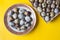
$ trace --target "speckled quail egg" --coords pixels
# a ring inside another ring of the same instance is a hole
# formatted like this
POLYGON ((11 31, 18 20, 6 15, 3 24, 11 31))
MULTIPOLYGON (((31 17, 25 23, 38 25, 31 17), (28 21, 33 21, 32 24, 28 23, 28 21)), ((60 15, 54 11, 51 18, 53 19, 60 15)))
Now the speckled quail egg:
POLYGON ((50 17, 54 17, 55 13, 54 12, 50 12, 50 17))
POLYGON ((55 4, 51 4, 51 8, 55 8, 55 4))
POLYGON ((15 9, 12 9, 12 11, 17 12, 17 8, 13 8, 15 9))
POLYGON ((50 9, 48 8, 47 7, 46 12, 50 12, 50 9))
POLYGON ((38 2, 34 2, 33 6, 34 4, 34 8, 35 6, 37 9, 38 5, 38 2))
POLYGON ((20 20, 20 25, 24 25, 25 23, 25 21, 24 20, 20 20))
POLYGON ((25 26, 24 25, 19 28, 24 30, 25 28, 25 26))
POLYGON ((17 14, 15 13, 11 16, 15 19, 17 18, 17 14))
POLYGON ((25 30, 25 26, 21 26, 20 28, 20 32, 24 32, 25 30))
POLYGON ((14 19, 13 18, 9 16, 8 18, 9 20, 7 21, 13 21, 14 19))
POLYGON ((21 14, 25 12, 26 10, 22 8, 20 8, 19 13, 21 14))
POLYGON ((45 20, 47 23, 50 19, 49 16, 45 16, 45 20))
POLYGON ((14 23, 12 22, 8 22, 9 27, 10 26, 14 25, 14 23))
POLYGON ((10 10, 7 15, 10 16, 12 15, 11 11, 12 12, 11 10, 10 10))
POLYGON ((30 22, 31 20, 29 16, 26 16, 25 18, 26 22, 30 22))
POLYGON ((28 13, 26 12, 24 12, 24 15, 28 15, 28 13))
POLYGON ((42 1, 44 0, 39 0, 40 3, 44 2, 42 1))
POLYGON ((18 18, 20 19, 24 19, 24 15, 19 13, 18 18))
POLYGON ((32 26, 31 25, 30 21, 29 23, 25 24, 26 27, 32 26))
POLYGON ((54 11, 57 15, 59 13, 59 9, 57 8, 56 7, 54 11))
POLYGON ((16 25, 18 23, 18 19, 15 19, 14 22, 16 25))
POLYGON ((38 12, 42 13, 40 12, 42 12, 42 8, 41 7, 37 7, 38 12))
POLYGON ((43 17, 47 14, 44 12, 42 12, 41 15, 43 17))
POLYGON ((29 28, 27 27, 23 25, 23 26, 20 27, 21 30, 27 30, 29 28))

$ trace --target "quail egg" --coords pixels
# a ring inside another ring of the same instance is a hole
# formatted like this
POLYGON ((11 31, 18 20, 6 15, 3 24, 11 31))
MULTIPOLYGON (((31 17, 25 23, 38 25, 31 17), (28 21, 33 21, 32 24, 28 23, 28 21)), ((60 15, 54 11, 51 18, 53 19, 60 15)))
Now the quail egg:
POLYGON ((35 6, 37 9, 38 3, 39 2, 34 2, 33 6, 34 4, 34 8, 35 6))
POLYGON ((13 8, 15 9, 12 9, 12 11, 17 12, 17 8, 13 8))
POLYGON ((38 12, 42 13, 40 12, 42 12, 42 8, 40 7, 37 8, 38 12))
POLYGON ((25 21, 24 20, 20 20, 20 25, 24 25, 25 23, 25 21))
POLYGON ((7 21, 13 21, 14 19, 13 18, 9 16, 8 18, 9 20, 7 21))
POLYGON ((45 20, 47 23, 50 19, 49 16, 45 16, 45 20))
POLYGON ((18 23, 18 19, 15 19, 14 22, 16 25, 18 23))
POLYGON ((31 20, 29 16, 26 16, 25 18, 26 22, 30 22, 31 20))
POLYGON ((56 7, 54 11, 57 15, 59 13, 59 9, 57 8, 56 7))
POLYGON ((30 21, 29 23, 25 24, 26 27, 32 26, 31 25, 30 21))
POLYGON ((50 9, 48 8, 47 7, 46 12, 50 12, 50 9))
POLYGON ((9 27, 10 26, 14 25, 14 23, 12 22, 8 22, 9 27))
POLYGON ((24 30, 25 28, 25 26, 24 25, 19 28, 24 30))
POLYGON ((54 17, 55 13, 54 12, 50 12, 50 17, 54 17))
POLYGON ((15 19, 17 18, 17 14, 15 13, 11 16, 15 19))
POLYGON ((51 8, 55 8, 55 4, 51 4, 51 8))
POLYGON ((20 19, 24 19, 24 15, 23 14, 19 14, 18 17, 20 19))
POLYGON ((44 17, 46 14, 45 12, 42 12, 41 15, 42 16, 44 17))
POLYGON ((25 12, 26 10, 22 8, 20 8, 19 13, 21 14, 25 12))
POLYGON ((12 15, 12 11, 11 10, 8 12, 8 16, 11 16, 12 15))
POLYGON ((39 0, 40 3, 44 2, 42 1, 44 0, 39 0))

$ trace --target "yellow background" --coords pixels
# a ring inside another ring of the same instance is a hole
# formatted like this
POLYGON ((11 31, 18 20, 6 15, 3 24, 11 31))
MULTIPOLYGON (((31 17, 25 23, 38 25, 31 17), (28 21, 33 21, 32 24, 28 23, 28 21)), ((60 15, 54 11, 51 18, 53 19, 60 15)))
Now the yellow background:
POLYGON ((32 4, 28 1, 30 0, 0 0, 0 40, 60 40, 60 15, 53 20, 52 22, 47 23, 41 18, 42 17, 38 15, 40 14, 36 13, 37 18, 37 22, 35 27, 31 32, 27 34, 22 36, 20 35, 16 35, 8 31, 5 26, 4 21, 4 15, 7 9, 11 6, 15 4, 20 4, 20 3, 29 5, 30 6, 33 8, 32 4))

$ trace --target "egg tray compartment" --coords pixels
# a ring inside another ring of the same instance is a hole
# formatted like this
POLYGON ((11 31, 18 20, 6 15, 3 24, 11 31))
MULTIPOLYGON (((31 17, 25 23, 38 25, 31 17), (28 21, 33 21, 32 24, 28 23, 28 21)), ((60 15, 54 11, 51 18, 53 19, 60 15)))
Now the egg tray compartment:
POLYGON ((40 16, 46 21, 44 22, 49 22, 53 20, 54 18, 60 14, 60 2, 59 4, 60 1, 58 0, 30 0, 30 1, 35 9, 39 12, 37 13, 40 13, 40 16))

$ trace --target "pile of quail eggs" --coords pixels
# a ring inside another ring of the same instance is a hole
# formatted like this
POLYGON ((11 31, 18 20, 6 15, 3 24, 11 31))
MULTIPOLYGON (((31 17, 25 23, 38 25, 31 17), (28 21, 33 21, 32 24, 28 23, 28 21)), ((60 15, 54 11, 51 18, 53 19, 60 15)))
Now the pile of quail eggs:
POLYGON ((58 0, 30 0, 30 1, 32 4, 37 10, 45 21, 48 22, 54 18, 54 17, 58 15, 60 10, 59 5, 59 4, 58 0))
POLYGON ((31 14, 32 16, 31 11, 29 11, 23 8, 14 8, 11 10, 10 11, 8 14, 8 19, 7 17, 8 23, 8 25, 13 28, 19 32, 23 32, 27 30, 31 27, 33 19, 31 16, 31 14))

